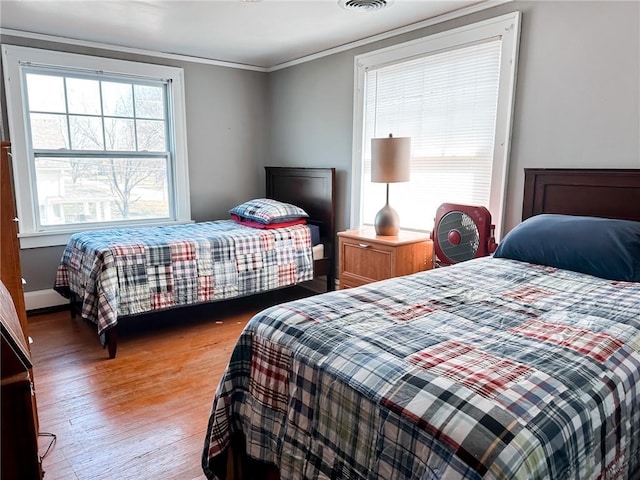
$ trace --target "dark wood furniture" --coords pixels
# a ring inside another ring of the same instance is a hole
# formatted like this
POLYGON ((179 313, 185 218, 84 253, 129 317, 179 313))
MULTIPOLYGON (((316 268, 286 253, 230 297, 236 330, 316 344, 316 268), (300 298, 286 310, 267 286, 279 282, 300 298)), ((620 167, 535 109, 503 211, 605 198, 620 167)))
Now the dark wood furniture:
POLYGON ((339 243, 339 277, 341 289, 354 287, 381 280, 427 270, 433 268, 433 243, 428 234, 422 234, 413 232, 401 231, 395 236, 377 236, 373 228, 362 228, 338 233, 339 243))
POLYGON ((42 472, 38 449, 38 424, 36 400, 33 385, 32 363, 28 339, 27 323, 20 263, 16 216, 9 151, 10 147, 9 143, 3 141, 1 147, 0 182, 1 186, 0 209, 0 234, 1 238, 0 273, 1 393, 1 463, 1 479, 42 479, 42 472))
POLYGON ((37 411, 31 374, 32 364, 27 338, 22 331, 19 319, 10 295, 4 284, 0 281, 0 314, 1 348, 2 356, 0 389, 1 401, 1 460, 0 477, 7 480, 38 479, 42 478, 41 464, 38 452, 38 438, 37 411))
POLYGON ((310 215, 309 223, 318 225, 322 242, 325 248, 324 258, 314 261, 314 277, 326 276, 326 285, 327 291, 335 290, 335 262, 334 258, 335 244, 335 168, 302 168, 280 167, 265 167, 266 175, 266 196, 283 202, 295 204, 306 211, 310 215))
POLYGON ((0 277, 10 294, 13 300, 20 323, 24 332, 28 336, 26 313, 24 298, 19 249, 18 230, 10 156, 10 144, 2 141, 1 148, 2 152, 0 177, 2 185, 0 204, 1 240, 0 277))
POLYGON ((640 221, 640 169, 525 169, 525 180, 522 219, 524 220, 534 215, 546 213, 566 214, 624 219, 640 221))

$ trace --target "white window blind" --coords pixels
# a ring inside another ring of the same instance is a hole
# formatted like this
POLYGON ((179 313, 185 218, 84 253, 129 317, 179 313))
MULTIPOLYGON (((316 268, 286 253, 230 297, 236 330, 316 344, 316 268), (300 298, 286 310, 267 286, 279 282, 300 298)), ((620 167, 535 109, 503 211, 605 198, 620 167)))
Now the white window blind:
MULTIPOLYGON (((411 137, 411 180, 407 183, 391 184, 390 189, 390 204, 400 213, 401 228, 430 230, 434 219, 424 212, 435 212, 440 203, 447 202, 489 206, 500 67, 501 41, 493 40, 368 70, 365 75, 365 139, 388 136, 411 137)), ((363 199, 364 223, 372 223, 376 213, 384 204, 385 184, 370 183, 371 163, 371 144, 365 141, 363 199)))
POLYGON ((371 183, 371 138, 393 137, 411 137, 411 181, 389 185, 389 204, 399 212, 401 229, 432 230, 437 207, 444 202, 486 206, 491 213, 497 239, 501 234, 507 178, 518 49, 520 16, 519 11, 355 56, 355 72, 351 226, 372 225, 376 214, 385 203, 386 185, 371 183))

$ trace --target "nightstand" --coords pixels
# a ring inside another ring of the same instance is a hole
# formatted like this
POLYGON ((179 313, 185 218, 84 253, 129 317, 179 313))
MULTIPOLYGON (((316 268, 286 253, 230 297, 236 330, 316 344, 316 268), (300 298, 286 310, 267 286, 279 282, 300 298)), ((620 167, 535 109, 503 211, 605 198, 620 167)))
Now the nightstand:
POLYGON ((376 236, 374 228, 363 228, 338 233, 339 243, 339 280, 341 289, 354 287, 385 279, 414 273, 433 268, 433 243, 427 234, 402 231, 396 236, 376 236))

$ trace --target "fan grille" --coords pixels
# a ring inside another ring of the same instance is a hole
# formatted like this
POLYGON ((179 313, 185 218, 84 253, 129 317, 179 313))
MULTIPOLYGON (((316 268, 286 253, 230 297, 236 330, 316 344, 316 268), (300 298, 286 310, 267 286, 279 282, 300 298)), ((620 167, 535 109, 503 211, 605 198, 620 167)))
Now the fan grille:
POLYGON ((393 0, 339 0, 338 3, 341 7, 348 10, 357 11, 370 11, 379 10, 391 5, 393 2, 393 0))
POLYGON ((444 215, 441 219, 437 229, 437 240, 444 255, 453 262, 456 263, 472 259, 478 250, 480 242, 480 235, 477 227, 474 221, 468 214, 458 211, 453 211, 444 215), (460 234, 460 243, 454 244, 450 241, 449 233, 454 230, 460 234))

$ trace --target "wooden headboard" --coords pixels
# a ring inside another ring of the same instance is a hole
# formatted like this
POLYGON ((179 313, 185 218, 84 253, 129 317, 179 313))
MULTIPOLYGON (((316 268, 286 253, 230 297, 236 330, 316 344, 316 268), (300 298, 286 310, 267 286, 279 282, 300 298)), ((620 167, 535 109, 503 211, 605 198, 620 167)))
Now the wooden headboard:
POLYGON ((325 248, 325 260, 314 262, 314 276, 327 276, 327 290, 333 290, 335 283, 335 263, 333 259, 335 248, 335 213, 336 209, 335 200, 335 168, 302 168, 280 167, 265 167, 266 173, 266 196, 280 201, 294 204, 305 210, 310 216, 308 222, 319 226, 320 235, 325 248))
POLYGON ((592 216, 640 221, 640 169, 525 169, 525 179, 522 220, 543 213, 550 213, 592 216))

